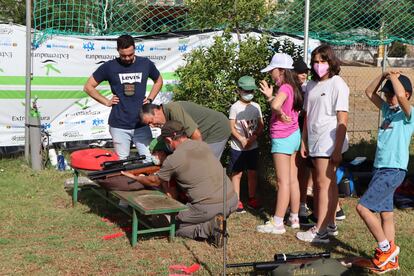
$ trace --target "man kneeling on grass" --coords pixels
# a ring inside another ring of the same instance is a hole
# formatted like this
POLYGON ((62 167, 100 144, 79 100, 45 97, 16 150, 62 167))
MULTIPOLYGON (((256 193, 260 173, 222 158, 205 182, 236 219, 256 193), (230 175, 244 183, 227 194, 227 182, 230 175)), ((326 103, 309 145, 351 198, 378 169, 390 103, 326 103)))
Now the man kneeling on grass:
POLYGON ((161 130, 161 134, 160 138, 163 139, 167 146, 173 153, 168 156, 163 163, 160 169, 156 174, 147 176, 142 175, 136 176, 127 172, 122 172, 122 174, 136 180, 144 185, 151 186, 161 186, 167 189, 169 180, 173 177, 175 178, 179 187, 187 194, 189 202, 187 204, 189 209, 184 211, 179 212, 176 218, 177 224, 177 228, 176 235, 199 240, 207 240, 217 247, 222 247, 224 242, 223 229, 223 183, 225 183, 227 188, 226 205, 227 209, 225 215, 228 216, 237 209, 238 198, 229 179, 223 172, 223 168, 220 162, 213 154, 209 147, 205 142, 192 140, 187 137, 183 126, 180 122, 172 120, 165 123, 161 130))

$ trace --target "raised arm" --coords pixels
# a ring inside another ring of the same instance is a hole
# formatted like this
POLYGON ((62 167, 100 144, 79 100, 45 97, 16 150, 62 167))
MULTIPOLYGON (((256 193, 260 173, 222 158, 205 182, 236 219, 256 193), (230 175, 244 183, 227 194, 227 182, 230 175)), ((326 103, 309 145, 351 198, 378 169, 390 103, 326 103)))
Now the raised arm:
POLYGON ((365 93, 367 96, 375 106, 380 109, 384 101, 377 93, 382 83, 385 79, 387 75, 387 73, 386 72, 381 74, 373 80, 365 90, 365 93))
POLYGON ((394 92, 397 98, 399 104, 407 119, 410 119, 411 115, 411 106, 403 86, 399 80, 400 72, 394 71, 390 71, 388 75, 387 74, 387 78, 391 80, 393 86, 394 92))

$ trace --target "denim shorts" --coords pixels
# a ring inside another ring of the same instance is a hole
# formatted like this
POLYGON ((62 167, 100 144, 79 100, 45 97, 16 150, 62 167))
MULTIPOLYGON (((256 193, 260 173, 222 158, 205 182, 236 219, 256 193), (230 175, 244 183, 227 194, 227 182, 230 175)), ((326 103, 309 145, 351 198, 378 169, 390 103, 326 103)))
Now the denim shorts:
POLYGON ((257 170, 259 157, 259 150, 258 148, 246 151, 240 151, 233 149, 231 149, 231 159, 229 164, 229 168, 231 172, 239 172, 247 170, 257 170))
POLYGON ((371 180, 368 188, 361 198, 359 202, 360 204, 374 212, 393 212, 393 198, 394 192, 397 188, 403 181, 406 175, 406 171, 404 170, 392 168, 382 168, 374 170, 372 180, 371 180))
POLYGON ((289 136, 285 138, 275 138, 271 139, 272 146, 271 149, 271 153, 275 153, 292 154, 295 152, 299 150, 301 143, 301 137, 300 130, 298 129, 289 136))

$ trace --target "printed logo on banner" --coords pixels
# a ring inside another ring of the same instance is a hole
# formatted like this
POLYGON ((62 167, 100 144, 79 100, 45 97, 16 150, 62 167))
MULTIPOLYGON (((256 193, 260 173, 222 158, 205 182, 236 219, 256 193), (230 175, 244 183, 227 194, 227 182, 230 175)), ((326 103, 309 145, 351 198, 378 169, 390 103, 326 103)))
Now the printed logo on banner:
POLYGON ((63 133, 63 137, 74 138, 83 137, 83 134, 76 130, 71 130, 73 131, 67 131, 63 133))
POLYGON ((16 125, 6 125, 5 128, 8 129, 14 129, 25 128, 25 126, 23 125, 18 126, 16 125))
POLYGON ((81 125, 86 123, 86 121, 85 120, 81 120, 79 121, 59 121, 59 125, 81 125))
POLYGON ((131 73, 119 74, 119 76, 121 84, 128 83, 141 83, 142 79, 142 72, 138 72, 136 73, 131 73))
POLYGON ((141 53, 139 52, 144 52, 144 49, 145 45, 140 43, 141 44, 137 44, 136 47, 135 52, 141 53))
POLYGON ((6 34, 8 35, 13 33, 13 28, 6 26, 4 26, 0 28, 0 35, 6 34))
POLYGON ((197 35, 198 40, 201 41, 207 40, 211 37, 208 35, 202 34, 198 34, 200 35, 197 35))
POLYGON ((83 110, 79 111, 72 113, 65 114, 65 117, 72 117, 89 116, 95 116, 101 114, 101 111, 100 111, 83 110))
POLYGON ((88 51, 94 51, 95 49, 95 44, 93 42, 89 42, 87 43, 83 43, 83 49, 87 50, 88 51))
POLYGON ((0 57, 7 58, 11 59, 13 57, 13 53, 11 52, 0 52, 0 57))
POLYGON ((45 72, 46 76, 49 76, 51 72, 54 72, 58 74, 61 74, 61 72, 56 66, 57 62, 53 60, 48 60, 50 59, 40 62, 44 64, 46 64, 41 68, 45 68, 45 72))
POLYGON ((15 41, 14 43, 11 39, 0 39, 0 47, 17 47, 18 45, 15 41))
POLYGON ((84 110, 90 107, 88 104, 89 99, 87 97, 86 99, 82 99, 76 102, 75 101, 75 105, 77 105, 83 110, 84 110), (84 101, 84 103, 80 102, 83 101, 84 101))
POLYGON ((171 51, 171 48, 169 47, 150 47, 150 51, 154 52, 157 51, 171 51))
POLYGON ((113 45, 103 45, 99 48, 102 50, 117 50, 117 47, 113 45))
POLYGON ((12 136, 11 140, 14 142, 24 142, 25 140, 25 136, 23 135, 24 136, 19 136, 16 135, 12 136))
POLYGON ((41 123, 41 128, 45 130, 47 130, 51 128, 51 124, 49 123, 43 123, 42 125, 41 123))
POLYGON ((103 125, 105 124, 104 119, 98 118, 94 119, 92 121, 92 126, 98 126, 103 125))
POLYGON ((73 49, 75 48, 74 45, 61 44, 57 44, 51 43, 52 44, 47 44, 46 47, 49 48, 58 48, 69 49, 73 49))
POLYGON ((179 43, 178 50, 182 53, 186 52, 188 47, 189 39, 180 39, 178 43, 179 43))

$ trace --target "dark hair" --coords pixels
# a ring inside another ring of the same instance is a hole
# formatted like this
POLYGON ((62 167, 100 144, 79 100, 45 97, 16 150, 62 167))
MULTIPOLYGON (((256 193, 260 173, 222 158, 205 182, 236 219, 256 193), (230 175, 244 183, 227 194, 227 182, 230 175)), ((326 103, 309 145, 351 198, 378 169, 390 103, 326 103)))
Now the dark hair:
POLYGON ((329 78, 333 77, 334 75, 338 75, 341 69, 340 68, 340 62, 338 58, 336 57, 332 47, 326 44, 324 44, 319 46, 312 51, 311 58, 311 76, 312 80, 319 81, 320 79, 319 75, 315 72, 313 68, 315 56, 318 54, 320 55, 321 59, 327 61, 329 65, 328 74, 329 74, 329 78))
POLYGON ((145 103, 147 104, 143 104, 140 111, 140 117, 142 121, 144 115, 147 114, 155 115, 154 110, 155 109, 159 110, 160 108, 161 110, 161 106, 159 105, 154 104, 150 103, 145 103))
POLYGON ((125 34, 126 35, 122 35, 117 38, 117 50, 129 48, 129 47, 133 46, 135 50, 135 43, 133 37, 129 35, 125 34))
POLYGON ((303 106, 303 95, 301 85, 300 83, 296 72, 290 69, 284 69, 284 83, 286 83, 292 86, 294 99, 293 100, 293 110, 298 111, 302 110, 303 106))

